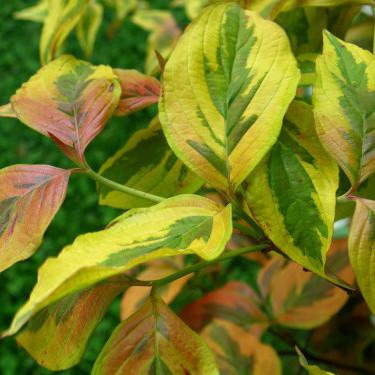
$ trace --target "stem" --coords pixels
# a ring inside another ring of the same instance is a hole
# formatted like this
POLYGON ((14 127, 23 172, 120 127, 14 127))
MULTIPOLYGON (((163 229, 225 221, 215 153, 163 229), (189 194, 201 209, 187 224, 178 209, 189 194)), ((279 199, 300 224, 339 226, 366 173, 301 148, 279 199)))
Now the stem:
POLYGON ((87 165, 84 173, 97 182, 102 185, 106 186, 111 189, 119 191, 123 193, 131 195, 136 197, 145 199, 153 202, 158 203, 162 202, 166 198, 161 197, 134 189, 120 184, 106 178, 95 172, 87 165))
POLYGON ((225 253, 221 256, 211 261, 202 261, 192 265, 184 269, 161 279, 150 281, 136 281, 137 285, 144 286, 151 286, 157 288, 163 286, 172 282, 189 274, 194 273, 209 266, 211 266, 227 260, 229 260, 238 256, 249 253, 256 252, 266 249, 269 245, 264 244, 258 245, 246 247, 228 252, 225 253))

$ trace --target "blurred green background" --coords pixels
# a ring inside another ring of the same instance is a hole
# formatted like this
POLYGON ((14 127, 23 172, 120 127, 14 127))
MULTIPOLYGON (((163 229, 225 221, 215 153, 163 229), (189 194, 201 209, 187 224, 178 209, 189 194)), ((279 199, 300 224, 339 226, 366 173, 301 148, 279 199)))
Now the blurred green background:
MULTIPOLYGON (((17 264, 9 270, 0 274, 0 332, 7 328, 15 312, 26 300, 37 278, 37 270, 47 257, 56 255, 62 247, 70 243, 78 234, 98 230, 118 214, 117 210, 98 206, 95 184, 83 176, 72 176, 66 200, 47 232, 43 244, 31 259, 17 264)), ((0 104, 8 103, 10 97, 20 85, 40 67, 38 45, 41 28, 40 24, 13 19, 13 13, 36 3, 29 0, 1 1, 0 13, 0 104)), ((2 119, 0 121, 0 168, 17 163, 40 164, 49 164, 61 167, 68 167, 72 165, 55 146, 51 141, 28 128, 15 119, 2 119)), ((132 24, 129 19, 125 21, 113 39, 109 40, 106 36, 106 30, 114 15, 107 7, 104 14, 105 20, 100 29, 92 58, 93 63, 109 64, 114 67, 143 69, 146 50, 147 33, 132 24)), ((93 167, 97 168, 123 144, 128 136, 134 129, 145 126, 152 117, 152 111, 148 111, 125 118, 112 120, 104 131, 90 146, 87 153, 88 159, 93 167)), ((17 347, 14 339, 8 338, 0 342, 0 375, 13 375, 50 374, 51 372, 41 368, 31 359, 23 349, 17 347)), ((114 327, 118 324, 119 300, 112 307, 104 320, 95 332, 83 360, 76 368, 60 373, 67 374, 89 374, 93 362, 114 327)), ((83 55, 73 35, 67 44, 69 52, 83 59, 83 55)), ((162 8, 168 6, 168 1, 152 1, 153 8, 162 8)))

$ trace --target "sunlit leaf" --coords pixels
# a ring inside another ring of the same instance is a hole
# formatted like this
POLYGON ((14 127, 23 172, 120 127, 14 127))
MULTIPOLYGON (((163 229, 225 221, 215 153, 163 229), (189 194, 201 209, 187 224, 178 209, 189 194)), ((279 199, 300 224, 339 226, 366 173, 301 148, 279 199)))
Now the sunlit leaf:
POLYGON ((69 295, 50 305, 44 308, 31 318, 26 327, 17 337, 17 341, 40 365, 54 371, 63 370, 71 367, 78 363, 82 357, 87 343, 93 331, 101 320, 114 298, 127 287, 129 281, 124 277, 118 277, 69 295))
POLYGON ((343 42, 328 32, 324 32, 323 55, 317 59, 317 78, 314 90, 313 100, 318 134, 324 146, 335 159, 347 175, 354 189, 355 189, 375 171, 375 93, 373 88, 375 84, 375 58, 373 54, 356 46, 343 42))
MULTIPOLYGON (((137 279, 147 281, 161 279, 183 269, 184 265, 184 261, 182 257, 172 257, 174 258, 160 259, 147 263, 147 267, 144 271, 137 275, 137 279)), ((152 287, 137 286, 133 286, 124 293, 121 305, 121 319, 126 319, 140 308, 149 295, 152 287)), ((162 300, 168 305, 179 293, 192 276, 192 274, 189 274, 174 281, 162 287, 159 292, 162 300)))
POLYGON ((26 8, 23 9, 14 13, 14 18, 17 19, 32 21, 37 22, 44 22, 44 21, 48 14, 48 12, 50 0, 40 0, 38 3, 30 7, 26 8))
POLYGON ((139 311, 120 324, 114 332, 95 363, 92 375, 110 375, 114 374, 123 375, 164 374, 183 375, 190 374, 219 375, 213 355, 202 338, 184 324, 173 312, 169 307, 153 295, 139 311))
POLYGON ((71 171, 44 165, 16 165, 0 170, 0 272, 17 262, 31 256, 39 246, 46 230, 65 198, 67 186, 71 171))
POLYGON ((94 66, 88 63, 69 56, 62 56, 42 68, 11 97, 11 105, 19 120, 28 126, 41 133, 52 138, 63 150, 69 157, 80 163, 83 162, 85 149, 95 136, 102 131, 113 111, 117 107, 120 95, 120 85, 111 68, 107 66, 94 66))
POLYGON ((295 101, 291 105, 286 115, 282 132, 276 144, 272 149, 270 153, 246 180, 247 185, 245 194, 246 206, 253 217, 273 242, 280 249, 292 259, 308 269, 324 275, 324 266, 327 252, 331 243, 336 199, 336 191, 338 187, 338 168, 321 146, 314 130, 315 123, 311 108, 306 103, 295 101))
POLYGON ((5 335, 15 334, 25 323, 42 310, 66 297, 81 291, 107 279, 121 274, 138 265, 154 259, 178 255, 195 253, 207 260, 215 258, 222 252, 231 234, 231 206, 223 207, 205 198, 192 195, 181 195, 170 199, 150 208, 131 210, 113 221, 107 229, 97 232, 79 236, 71 245, 64 248, 57 258, 48 259, 39 270, 38 281, 28 301, 17 313, 10 328, 5 335))
POLYGON ((331 372, 325 371, 319 368, 318 366, 314 365, 309 365, 309 364, 305 357, 298 347, 295 348, 299 358, 299 361, 302 367, 306 369, 309 375, 335 375, 331 372))
MULTIPOLYGON (((109 159, 105 163, 99 171, 104 176, 127 186, 143 191, 164 197, 170 197, 174 195, 188 193, 193 193, 199 189, 202 184, 202 180, 193 173, 179 160, 178 160, 169 147, 160 126, 159 120, 155 119, 146 129, 142 129, 134 133, 122 149, 109 159)), ((100 188, 100 204, 107 205, 118 208, 127 209, 137 207, 145 207, 153 204, 145 199, 139 198, 102 186, 100 188)))
POLYGON ((151 74, 156 73, 159 69, 159 64, 155 52, 156 50, 164 59, 168 59, 181 33, 176 21, 171 13, 167 11, 157 10, 147 10, 138 10, 132 18, 134 23, 146 30, 150 32, 148 39, 147 55, 145 65, 145 70, 147 74, 151 74))
POLYGON ((350 260, 354 270, 358 284, 365 300, 374 314, 375 312, 375 285, 374 281, 375 269, 375 262, 373 261, 375 252, 375 201, 358 198, 356 200, 356 207, 351 226, 349 240, 349 250, 350 260))
POLYGON ((286 36, 280 27, 259 17, 256 13, 245 11, 234 3, 208 6, 198 19, 194 21, 181 38, 166 65, 163 77, 163 93, 160 105, 160 119, 170 145, 179 158, 196 173, 214 187, 231 194, 255 167, 274 144, 280 131, 283 116, 294 95, 300 76, 286 36))
POLYGON ((90 1, 90 2, 85 12, 77 25, 77 37, 82 49, 84 52, 86 57, 89 58, 92 54, 98 30, 102 22, 103 14, 103 5, 95 1, 90 1))
POLYGON ((43 65, 51 61, 59 55, 62 45, 70 33, 78 23, 86 10, 90 0, 50 0, 48 3, 48 14, 44 21, 44 24, 40 41, 40 58, 43 65))
POLYGON ((125 116, 148 107, 154 104, 158 103, 160 95, 160 84, 158 80, 150 76, 145 75, 135 70, 113 69, 120 81, 122 92, 119 104, 115 112, 115 115, 120 116, 125 116))

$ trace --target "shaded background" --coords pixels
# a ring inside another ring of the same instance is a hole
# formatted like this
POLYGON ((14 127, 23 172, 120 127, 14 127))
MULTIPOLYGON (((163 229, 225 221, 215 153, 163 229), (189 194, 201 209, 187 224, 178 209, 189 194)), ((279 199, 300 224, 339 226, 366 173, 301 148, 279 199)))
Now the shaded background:
MULTIPOLYGON (((56 255, 62 247, 70 243, 79 234, 100 229, 120 212, 113 209, 98 206, 95 184, 84 176, 72 176, 65 202, 47 232, 43 244, 31 259, 17 264, 10 269, 0 274, 0 332, 7 328, 15 312, 26 300, 36 280, 37 270, 47 257, 56 255)), ((20 85, 40 68, 38 46, 41 29, 41 24, 13 19, 13 13, 37 2, 28 0, 1 1, 0 12, 0 104, 8 103, 10 97, 20 85)), ((35 132, 14 119, 0 118, 0 168, 19 163, 36 164, 49 164, 60 167, 68 167, 73 166, 50 140, 35 132)), ((114 15, 110 9, 105 8, 104 21, 100 28, 91 61, 96 64, 109 64, 113 67, 143 69, 146 50, 147 33, 131 23, 128 18, 111 41, 106 36, 106 30, 114 15)), ((151 109, 124 119, 113 119, 104 131, 88 148, 87 158, 95 170, 123 144, 133 130, 147 125, 153 114, 151 109)), ((23 349, 17 347, 14 339, 8 338, 0 342, 0 375, 47 374, 53 373, 38 366, 23 349)), ((105 319, 98 327, 89 343, 84 359, 77 367, 60 374, 89 374, 92 365, 101 348, 119 321, 119 301, 117 300, 111 308, 105 319)), ((67 42, 68 53, 84 58, 73 34, 67 42)), ((170 1, 153 0, 152 5, 156 8, 165 8, 170 1)), ((177 16, 184 18, 183 10, 179 9, 177 16)))

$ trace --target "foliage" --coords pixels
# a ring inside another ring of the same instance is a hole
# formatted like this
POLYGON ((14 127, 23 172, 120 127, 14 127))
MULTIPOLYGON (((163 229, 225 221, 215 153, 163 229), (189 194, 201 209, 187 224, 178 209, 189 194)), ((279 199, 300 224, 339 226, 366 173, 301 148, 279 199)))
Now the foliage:
MULTIPOLYGON (((98 357, 91 373, 178 374, 276 374, 291 371, 282 355, 293 356, 292 361, 313 374, 341 370, 372 374, 375 364, 364 355, 368 347, 359 347, 357 356, 332 358, 320 349, 331 342, 320 331, 324 326, 335 335, 336 326, 329 327, 329 321, 341 317, 340 309, 359 304, 349 294, 361 296, 374 314, 373 254, 375 239, 375 197, 373 193, 375 135, 374 54, 342 39, 366 17, 360 6, 344 6, 342 1, 271 2, 265 1, 175 1, 167 6, 184 6, 192 21, 185 30, 170 9, 151 9, 151 2, 56 0, 45 0, 14 15, 18 18, 44 23, 40 43, 41 68, 0 108, 0 116, 14 118, 50 139, 70 161, 70 167, 59 168, 47 165, 16 165, 0 169, 0 271, 4 271, 37 251, 45 232, 63 202, 71 174, 89 177, 97 183, 101 204, 125 210, 102 230, 80 235, 56 257, 47 259, 38 271, 38 279, 28 301, 20 308, 3 337, 15 336, 18 343, 41 365, 53 371, 66 370, 80 362, 92 333, 116 297, 123 292, 121 322, 98 357), (149 32, 144 72, 87 62, 63 53, 69 44, 69 35, 76 29, 78 41, 87 57, 92 53, 105 6, 116 8, 115 18, 107 29, 111 37, 129 14, 133 23, 149 32), (112 116, 133 116, 141 110, 154 111, 158 102, 158 115, 144 128, 133 132, 122 147, 96 173, 88 163, 86 149, 104 129, 112 116), (335 220, 343 217, 352 220, 348 240, 334 240, 335 220), (247 264, 246 256, 259 264, 257 273, 253 266, 239 278, 235 270, 247 264), (315 345, 300 340, 312 333, 315 345), (197 285, 202 292, 198 297, 189 293, 197 285)), ((363 320, 369 324, 371 313, 364 307, 363 320)), ((368 38, 365 33, 356 36, 357 41, 368 38)), ((373 335, 366 341, 371 349, 373 335)))

